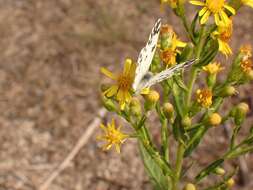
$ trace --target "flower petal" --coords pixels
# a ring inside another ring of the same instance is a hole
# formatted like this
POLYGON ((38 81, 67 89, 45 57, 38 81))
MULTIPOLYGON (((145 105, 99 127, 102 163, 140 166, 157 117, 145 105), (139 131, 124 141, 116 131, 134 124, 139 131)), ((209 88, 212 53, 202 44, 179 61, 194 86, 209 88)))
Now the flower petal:
POLYGON ((123 73, 124 75, 128 75, 131 69, 132 61, 131 59, 126 59, 125 61, 123 73))
POLYGON ((107 96, 107 97, 111 97, 115 95, 116 93, 117 95, 118 87, 117 85, 114 85, 110 87, 110 88, 103 92, 103 94, 107 96))
POLYGON ((253 0, 250 0, 245 3, 244 4, 249 6, 253 8, 253 0))
POLYGON ((117 79, 117 76, 105 68, 103 66, 100 70, 103 74, 112 79, 115 80, 117 79))
POLYGON ((198 14, 199 14, 200 18, 203 14, 206 14, 204 13, 208 10, 207 7, 205 7, 201 9, 198 14))
POLYGON ((191 4, 201 6, 205 6, 205 3, 200 1, 189 1, 191 4))
POLYGON ((234 15, 235 15, 236 12, 234 8, 228 5, 224 5, 225 8, 234 15))
POLYGON ((219 15, 221 19, 224 24, 224 25, 228 26, 230 22, 230 20, 227 15, 224 11, 220 11, 219 14, 219 15))
POLYGON ((188 44, 179 40, 176 40, 176 46, 179 47, 184 47, 188 44))
POLYGON ((200 24, 205 24, 207 21, 211 13, 208 9, 202 17, 200 21, 200 24))
POLYGON ((220 25, 220 19, 219 14, 215 13, 217 14, 214 14, 215 23, 216 25, 220 25))

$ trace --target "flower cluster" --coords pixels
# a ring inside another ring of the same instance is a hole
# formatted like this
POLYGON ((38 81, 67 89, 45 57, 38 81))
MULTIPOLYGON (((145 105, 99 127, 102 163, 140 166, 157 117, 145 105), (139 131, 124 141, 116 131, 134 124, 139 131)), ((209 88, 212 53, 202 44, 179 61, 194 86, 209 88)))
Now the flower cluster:
POLYGON ((198 185, 206 178, 211 175, 216 175, 221 180, 212 186, 204 189, 230 189, 235 183, 233 176, 237 173, 235 168, 231 173, 221 167, 226 160, 236 158, 253 150, 253 129, 249 130, 249 134, 238 143, 237 138, 239 132, 250 108, 245 101, 224 110, 222 106, 226 98, 237 95, 238 86, 248 83, 253 80, 253 73, 252 50, 251 45, 243 45, 231 60, 230 64, 228 59, 222 63, 215 58, 220 52, 227 57, 232 55, 232 49, 229 45, 233 31, 233 22, 232 18, 243 4, 253 7, 253 0, 244 0, 238 1, 240 6, 236 7, 225 0, 214 0, 188 1, 192 4, 203 7, 196 14, 193 20, 189 22, 185 14, 185 6, 186 0, 161 0, 163 6, 168 5, 181 20, 189 39, 182 42, 171 26, 167 24, 160 25, 159 19, 152 31, 151 36, 147 44, 157 44, 143 48, 138 59, 125 59, 123 71, 115 74, 105 68, 100 68, 103 74, 113 80, 112 84, 102 84, 102 103, 107 110, 124 119, 129 125, 131 129, 129 134, 122 133, 121 126, 116 127, 114 119, 106 125, 100 124, 103 134, 99 135, 97 139, 104 142, 103 149, 107 150, 114 146, 118 154, 122 144, 130 137, 138 140, 141 157, 147 172, 155 185, 160 190, 177 190, 180 183, 184 180, 182 176, 187 172, 182 170, 185 158, 192 159, 191 155, 195 151, 210 128, 216 128, 229 121, 234 126, 231 130, 231 136, 227 140, 229 145, 224 153, 196 174, 193 180, 185 185, 184 190, 196 190, 198 185), (152 113, 161 124, 154 124, 160 131, 160 143, 154 142, 150 128, 152 124, 147 119, 152 113), (172 138, 174 143, 173 152, 175 148, 177 153, 172 152, 170 144, 172 138), (146 59, 149 55, 145 55, 146 51, 153 55, 150 59, 146 59), (140 88, 135 87, 136 81, 140 80, 140 88), (140 61, 146 60, 144 66, 140 67, 140 61), (155 43, 151 40, 155 36, 155 43), (223 77, 217 77, 222 73, 223 77), (221 72, 226 69, 228 72, 221 72), (200 79, 201 83, 196 83, 200 79), (214 18, 212 22, 211 15, 214 18))

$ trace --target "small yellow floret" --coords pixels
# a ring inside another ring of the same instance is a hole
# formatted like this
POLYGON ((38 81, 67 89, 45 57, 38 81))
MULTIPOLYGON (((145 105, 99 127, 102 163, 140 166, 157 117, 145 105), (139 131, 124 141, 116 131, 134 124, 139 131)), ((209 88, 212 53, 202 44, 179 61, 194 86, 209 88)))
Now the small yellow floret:
POLYGON ((216 126, 220 124, 222 120, 221 116, 217 113, 214 113, 210 115, 209 118, 209 123, 214 126, 216 126))
POLYGON ((252 57, 252 46, 249 44, 245 44, 241 46, 240 49, 240 53, 244 55, 244 58, 245 56, 247 60, 248 58, 252 57))
POLYGON ((252 69, 253 64, 251 59, 245 59, 247 60, 242 60, 240 64, 240 66, 243 72, 245 73, 249 73, 252 69))
POLYGON ((222 70, 223 70, 223 67, 221 67, 221 64, 217 62, 212 62, 214 63, 209 63, 209 64, 203 67, 203 70, 207 72, 207 73, 212 75, 215 74, 216 74, 222 70))
POLYGON ((123 142, 128 138, 128 135, 125 134, 120 131, 121 127, 120 125, 117 129, 115 126, 115 122, 113 118, 112 121, 112 122, 107 124, 107 126, 100 124, 101 129, 103 130, 104 134, 97 137, 97 140, 105 141, 107 143, 103 146, 103 150, 108 150, 114 145, 117 152, 120 153, 120 147, 123 142))
POLYGON ((197 97, 197 102, 203 107, 207 108, 211 106, 212 104, 212 94, 211 89, 210 91, 207 87, 206 89, 198 89, 196 93, 197 97))

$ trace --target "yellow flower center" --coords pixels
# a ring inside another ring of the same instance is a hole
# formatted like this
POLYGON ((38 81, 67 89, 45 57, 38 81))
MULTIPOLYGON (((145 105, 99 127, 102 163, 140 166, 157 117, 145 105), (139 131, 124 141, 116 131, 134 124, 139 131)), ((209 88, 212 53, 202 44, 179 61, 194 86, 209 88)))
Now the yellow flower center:
POLYGON ((243 71, 243 72, 248 73, 252 70, 252 64, 253 66, 252 61, 253 60, 248 59, 243 61, 242 61, 240 65, 243 71))
POLYGON ((225 0, 207 0, 206 3, 207 8, 213 13, 217 13, 221 11, 222 10, 225 3, 225 0))
POLYGON ((229 42, 229 41, 231 37, 231 33, 227 31, 225 31, 220 34, 220 39, 224 42, 229 42))
POLYGON ((109 130, 107 135, 106 138, 106 139, 109 143, 114 144, 121 143, 124 138, 122 138, 122 134, 121 132, 116 130, 117 129, 113 129, 109 130))
POLYGON ((197 102, 201 104, 201 106, 205 107, 209 107, 212 103, 212 93, 209 89, 205 89, 201 90, 199 89, 196 94, 197 96, 197 102))
POLYGON ((128 75, 122 75, 124 74, 120 75, 118 78, 118 82, 117 80, 120 89, 125 90, 129 90, 131 87, 133 81, 132 80, 128 75))

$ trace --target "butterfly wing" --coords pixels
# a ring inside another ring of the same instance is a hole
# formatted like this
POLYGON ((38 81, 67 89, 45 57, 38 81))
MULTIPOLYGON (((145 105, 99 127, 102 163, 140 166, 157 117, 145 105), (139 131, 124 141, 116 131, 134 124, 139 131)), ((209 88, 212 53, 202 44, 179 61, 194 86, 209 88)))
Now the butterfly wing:
POLYGON ((148 71, 150 66, 156 49, 157 43, 159 36, 161 24, 161 19, 158 19, 153 28, 150 34, 149 39, 146 45, 141 51, 138 57, 137 62, 137 66, 135 74, 135 79, 133 85, 133 89, 136 91, 140 83, 144 76, 148 71))
POLYGON ((164 80, 169 78, 179 70, 189 66, 193 64, 196 60, 189 60, 189 61, 176 65, 173 67, 165 70, 155 75, 145 84, 144 88, 147 88, 151 86, 164 80))

